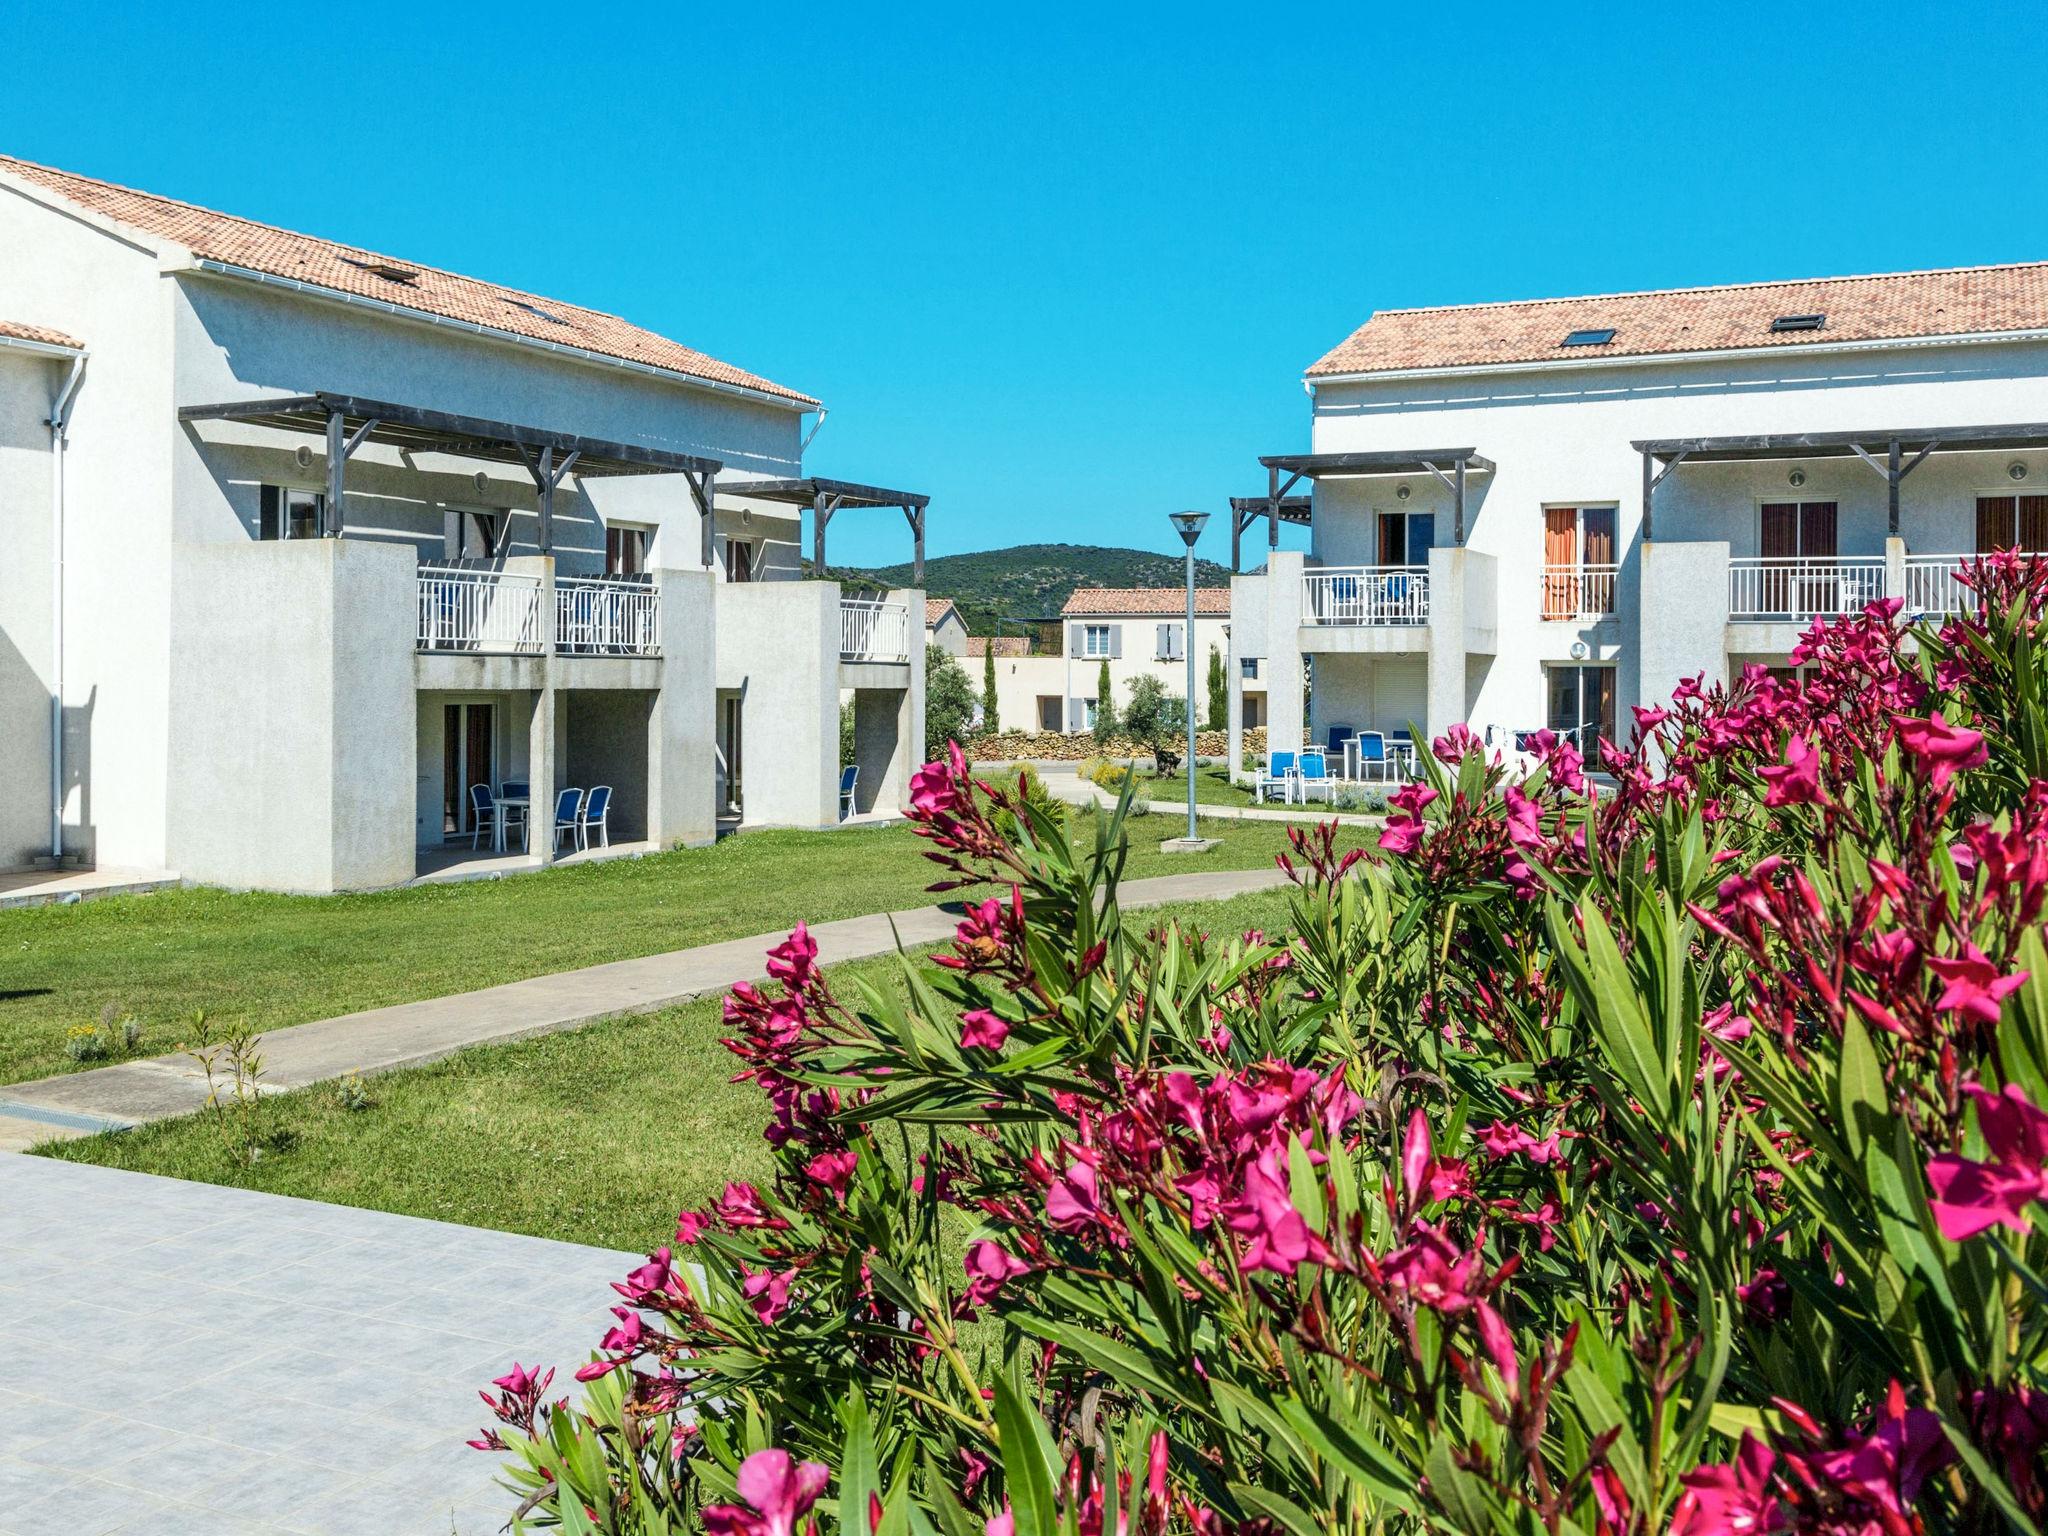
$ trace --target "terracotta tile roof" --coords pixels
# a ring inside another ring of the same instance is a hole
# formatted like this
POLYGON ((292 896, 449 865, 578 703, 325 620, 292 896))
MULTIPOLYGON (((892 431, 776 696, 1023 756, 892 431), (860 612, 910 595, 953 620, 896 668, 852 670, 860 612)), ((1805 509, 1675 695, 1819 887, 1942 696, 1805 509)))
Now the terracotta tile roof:
POLYGON ((925 623, 928 628, 934 626, 942 620, 947 612, 955 609, 955 605, 951 599, 928 596, 925 601, 925 623))
POLYGON ((83 343, 61 332, 44 327, 0 319, 0 337, 74 349, 83 351, 83 343))
POLYGON ((371 298, 423 314, 483 326, 520 337, 572 347, 690 377, 763 391, 809 406, 816 400, 604 313, 282 229, 1 155, 0 171, 142 233, 189 249, 193 256, 354 296, 371 298))
POLYGON ((969 658, 983 658, 992 645, 998 658, 1029 656, 1030 652, 1030 639, 1025 636, 1001 636, 995 637, 969 636, 966 643, 966 653, 969 658))
POLYGON ((1376 312, 1345 340, 1308 369, 1309 377, 1334 374, 1674 354, 1740 348, 1766 348, 2048 328, 2048 261, 2023 264, 1376 312), (1820 330, 1771 331, 1778 316, 1824 314, 1820 330), (1610 329, 1615 333, 1605 345, 1561 347, 1568 332, 1610 329))
MULTIPOLYGON (((1063 616, 1163 616, 1185 615, 1186 593, 1183 587, 1132 589, 1080 588, 1074 591, 1062 610, 1063 616)), ((1230 592, 1228 588, 1196 588, 1196 611, 1198 616, 1228 617, 1230 612, 1230 592)))

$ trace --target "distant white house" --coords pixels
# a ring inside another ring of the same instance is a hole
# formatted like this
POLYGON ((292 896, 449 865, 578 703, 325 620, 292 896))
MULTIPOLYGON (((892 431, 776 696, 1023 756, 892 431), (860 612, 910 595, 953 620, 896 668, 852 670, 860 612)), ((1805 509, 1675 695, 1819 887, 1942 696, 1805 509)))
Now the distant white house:
MULTIPOLYGON (((1270 741, 1279 747, 1363 730, 1440 732, 1458 721, 1508 732, 1547 727, 1593 741, 1628 733, 1629 706, 1662 702, 1683 677, 1731 678, 1750 661, 1780 667, 1810 621, 1892 595, 1917 614, 1941 615, 1967 599, 1952 574, 1960 557, 1997 546, 2048 550, 2048 264, 2031 264, 1377 313, 1309 370, 1311 450, 1262 458, 1266 490, 1234 502, 1233 540, 1264 533, 1266 568, 1232 580, 1232 658, 1266 672, 1270 741), (1308 554, 1278 547, 1287 522, 1309 525, 1308 554)), ((1249 724, 1254 707, 1245 697, 1233 720, 1249 724)))
MULTIPOLYGON (((1077 588, 1061 611, 1061 653, 1054 655, 997 654, 998 711, 1005 729, 1043 732, 1092 730, 1100 704, 1097 695, 1103 662, 1108 662, 1114 706, 1120 711, 1127 702, 1130 680, 1142 675, 1156 676, 1173 697, 1185 695, 1188 647, 1185 588, 1077 588)), ((1193 646, 1196 665, 1196 708, 1198 717, 1206 723, 1211 652, 1225 665, 1229 663, 1230 591, 1226 588, 1198 588, 1193 646)), ((1240 679, 1254 725, 1262 708, 1264 686, 1255 664, 1252 673, 1240 679)))
POLYGON ((969 639, 965 622, 951 598, 929 597, 925 600, 925 637, 927 644, 935 644, 956 658, 967 656, 969 639))
POLYGON ((722 817, 749 823, 825 825, 839 820, 838 704, 842 687, 857 701, 858 809, 899 805, 922 746, 921 590, 856 595, 798 577, 805 511, 821 556, 826 522, 841 512, 898 508, 908 517, 921 577, 925 497, 807 476, 800 455, 812 398, 606 314, 1 156, 0 160, 0 700, 0 869, 65 855, 240 886, 322 891, 400 883, 443 843, 473 841, 474 792, 528 784, 545 860, 554 790, 609 785, 613 844, 708 842, 722 817))

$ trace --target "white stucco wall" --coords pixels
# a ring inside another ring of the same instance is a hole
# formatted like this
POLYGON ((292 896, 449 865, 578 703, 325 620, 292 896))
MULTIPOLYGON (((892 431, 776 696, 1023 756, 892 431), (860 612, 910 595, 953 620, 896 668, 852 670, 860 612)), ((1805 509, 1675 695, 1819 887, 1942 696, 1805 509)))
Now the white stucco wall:
POLYGON ((52 645, 50 623, 50 513, 51 447, 45 420, 67 364, 0 346, 0 787, 0 870, 22 866, 49 850, 48 763, 52 645))

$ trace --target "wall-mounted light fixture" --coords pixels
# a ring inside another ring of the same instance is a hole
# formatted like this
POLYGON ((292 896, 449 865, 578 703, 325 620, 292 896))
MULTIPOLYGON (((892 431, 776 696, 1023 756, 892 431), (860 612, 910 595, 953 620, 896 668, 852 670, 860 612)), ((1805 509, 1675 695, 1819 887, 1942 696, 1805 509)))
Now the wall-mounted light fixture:
POLYGON ((1588 654, 1588 647, 1584 641, 1574 641, 1570 649, 1570 654, 1574 660, 1584 660, 1588 654))
POLYGON ((310 469, 314 461, 314 454, 309 445, 301 444, 294 449, 294 462, 301 471, 310 469))
POLYGON ((2010 479, 2016 482, 2022 481, 2027 477, 2028 467, 2024 462, 2016 461, 2008 466, 2007 472, 2010 479))
POLYGON ((1410 486, 1405 483, 1397 485, 1396 492, 1397 499, 1404 502, 1410 498, 1411 492, 1410 486))
POLYGON ((1807 476, 1803 468, 1794 467, 1788 475, 1788 482, 1794 489, 1802 487, 1806 484, 1807 476))
POLYGON ((474 489, 479 493, 484 492, 487 488, 489 481, 487 473, 481 470, 473 472, 472 481, 474 489))

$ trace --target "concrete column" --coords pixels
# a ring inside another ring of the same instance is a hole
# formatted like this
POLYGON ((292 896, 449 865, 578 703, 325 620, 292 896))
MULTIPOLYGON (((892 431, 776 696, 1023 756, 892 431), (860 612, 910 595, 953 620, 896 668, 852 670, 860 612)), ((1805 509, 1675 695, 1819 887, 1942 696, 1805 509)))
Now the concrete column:
MULTIPOLYGON (((744 693, 743 784, 746 825, 823 827, 837 824, 840 596, 838 583, 813 581, 715 582, 714 586, 717 687, 744 693)), ((913 643, 921 632, 920 615, 913 615, 913 643)))
MULTIPOLYGON (((1243 711, 1242 668, 1238 653, 1238 625, 1234 620, 1230 628, 1226 659, 1226 756, 1227 772, 1232 783, 1239 782, 1242 776, 1243 736, 1243 711)), ((1233 578, 1233 595, 1238 584, 1244 578, 1233 578)))
POLYGON ((716 694, 713 660, 714 636, 713 578, 709 570, 662 570, 651 573, 659 597, 662 643, 661 684, 648 718, 647 837, 659 846, 702 846, 716 840, 716 694))
POLYGON ((1727 628, 1729 545, 1725 542, 1653 542, 1640 544, 1640 621, 1636 630, 1641 702, 1653 706, 1666 702, 1682 679, 1703 674, 1708 684, 1728 681, 1727 628))
POLYGON ((1886 598, 1904 599, 1906 595, 1906 543, 1902 537, 1893 535, 1887 537, 1885 544, 1885 566, 1883 594, 1886 598))
POLYGON ((1268 554, 1265 610, 1267 640, 1265 665, 1269 712, 1267 741, 1269 749, 1298 750, 1304 739, 1304 668, 1300 636, 1305 558, 1299 551, 1274 550, 1268 554))
POLYGON ((554 862, 556 842, 553 832, 555 814, 554 797, 561 780, 561 718, 557 692, 551 682, 528 694, 530 705, 528 752, 530 847, 544 865, 554 862))
POLYGON ((1497 646, 1497 563, 1493 557, 1465 547, 1438 547, 1429 552, 1429 599, 1426 730, 1433 739, 1457 723, 1467 723, 1471 708, 1470 661, 1473 656, 1491 657, 1497 646))
POLYGON ((875 803, 908 809, 911 777, 925 760, 925 721, 926 653, 922 631, 925 591, 915 588, 890 592, 890 599, 904 603, 909 617, 909 682, 899 703, 898 737, 902 748, 888 769, 888 776, 875 803))

